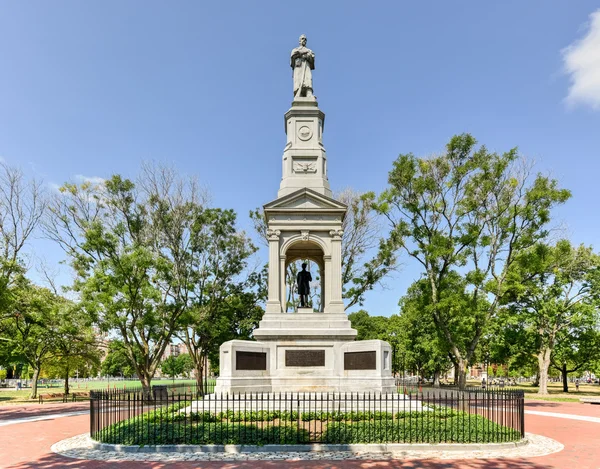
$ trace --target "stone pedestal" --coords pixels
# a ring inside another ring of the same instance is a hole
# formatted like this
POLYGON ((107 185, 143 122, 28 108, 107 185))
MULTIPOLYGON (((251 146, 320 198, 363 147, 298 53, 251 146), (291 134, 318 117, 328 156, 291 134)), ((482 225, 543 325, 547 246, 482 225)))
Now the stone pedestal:
POLYGON ((217 380, 215 393, 282 392, 366 392, 391 393, 396 391, 394 379, 391 374, 391 347, 386 342, 378 340, 351 342, 331 336, 327 339, 325 332, 306 327, 300 336, 286 338, 280 337, 275 340, 268 340, 270 333, 265 335, 267 340, 254 342, 234 340, 223 344, 220 353, 220 376, 217 380))

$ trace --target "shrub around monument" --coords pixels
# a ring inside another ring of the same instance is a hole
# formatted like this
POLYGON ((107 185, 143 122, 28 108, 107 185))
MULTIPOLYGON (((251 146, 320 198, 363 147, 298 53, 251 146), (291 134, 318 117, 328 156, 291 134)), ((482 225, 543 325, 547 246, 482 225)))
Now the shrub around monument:
POLYGON ((138 427, 139 423, 130 420, 114 425, 99 440, 105 443, 131 445, 140 445, 191 444, 195 445, 218 444, 260 445, 271 444, 287 444, 306 443, 310 441, 308 431, 289 425, 276 425, 265 427, 250 423, 204 422, 195 424, 185 423, 178 424, 174 421, 164 421, 146 424, 142 427, 138 427))
POLYGON ((377 420, 362 421, 349 423, 341 422, 333 422, 329 424, 323 435, 323 441, 341 442, 349 444, 356 443, 378 443, 395 442, 418 443, 488 443, 518 441, 522 438, 520 433, 511 428, 499 425, 481 416, 456 413, 454 417, 444 418, 437 415, 425 415, 417 420, 412 418, 377 420))
POLYGON ((305 444, 316 441, 333 444, 403 442, 448 443, 484 443, 516 441, 521 440, 521 433, 511 428, 499 425, 481 416, 458 411, 452 408, 436 406, 435 411, 416 411, 391 413, 379 411, 324 412, 268 411, 182 412, 184 405, 179 403, 139 415, 107 427, 94 436, 101 442, 115 444, 138 445, 185 444, 234 444, 251 445, 278 444, 305 444))

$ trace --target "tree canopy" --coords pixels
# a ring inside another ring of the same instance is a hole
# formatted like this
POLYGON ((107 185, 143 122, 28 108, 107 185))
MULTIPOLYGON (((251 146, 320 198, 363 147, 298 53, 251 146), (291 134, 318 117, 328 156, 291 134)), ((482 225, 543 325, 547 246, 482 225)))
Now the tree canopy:
POLYGON ((389 187, 380 195, 376 208, 388 219, 390 228, 389 241, 419 263, 430 288, 430 309, 435 325, 443 335, 458 365, 460 387, 466 386, 466 368, 475 353, 479 340, 496 314, 506 290, 507 275, 518 253, 531 247, 546 237, 551 208, 569 199, 570 192, 560 188, 555 180, 539 175, 531 177, 529 170, 520 160, 516 148, 501 154, 488 151, 485 146, 476 147, 476 141, 469 133, 452 137, 443 154, 425 158, 418 158, 411 154, 400 155, 394 163, 388 177, 389 187), (451 310, 461 315, 459 307, 449 310, 443 306, 444 290, 448 277, 460 274, 464 283, 464 297, 472 314, 469 334, 457 334, 453 329, 455 315, 451 310), (480 308, 482 298, 488 300, 487 308, 480 308))

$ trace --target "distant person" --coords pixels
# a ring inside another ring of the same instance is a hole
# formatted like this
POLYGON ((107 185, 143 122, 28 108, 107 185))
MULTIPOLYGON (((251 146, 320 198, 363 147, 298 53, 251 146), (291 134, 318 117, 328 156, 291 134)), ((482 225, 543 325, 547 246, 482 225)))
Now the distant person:
POLYGON ((484 389, 486 388, 486 380, 484 376, 482 379, 481 385, 483 390, 484 389))
POLYGON ((575 381, 576 391, 579 391, 579 379, 576 379, 575 381))

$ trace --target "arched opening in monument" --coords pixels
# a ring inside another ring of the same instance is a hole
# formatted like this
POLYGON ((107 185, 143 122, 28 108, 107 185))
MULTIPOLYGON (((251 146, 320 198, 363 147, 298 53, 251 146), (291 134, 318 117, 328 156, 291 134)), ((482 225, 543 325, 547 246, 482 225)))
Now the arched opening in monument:
POLYGON ((324 307, 324 253, 321 247, 317 243, 303 240, 292 244, 287 250, 285 254, 285 276, 284 283, 285 287, 284 312, 296 312, 300 306, 300 297, 298 289, 297 280, 298 273, 302 270, 302 264, 307 263, 306 269, 311 275, 312 279, 309 283, 309 291, 307 299, 307 307, 312 309, 316 312, 322 312, 324 307))

